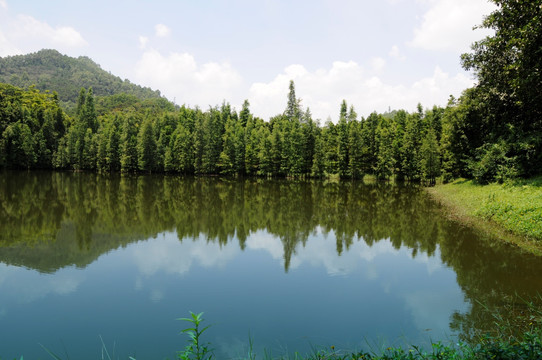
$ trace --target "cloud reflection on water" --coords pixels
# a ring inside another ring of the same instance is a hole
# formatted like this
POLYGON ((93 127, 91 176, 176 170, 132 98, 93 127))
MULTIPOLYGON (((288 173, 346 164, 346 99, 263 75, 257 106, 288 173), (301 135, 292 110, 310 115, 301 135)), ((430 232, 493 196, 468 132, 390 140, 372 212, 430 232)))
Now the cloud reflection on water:
POLYGON ((75 292, 84 281, 85 279, 80 271, 76 271, 72 268, 61 269, 54 274, 43 274, 36 271, 20 267, 0 263, 0 303, 2 306, 0 309, 0 317, 7 315, 9 305, 10 306, 30 303, 50 295, 68 295, 75 292))
MULTIPOLYGON (((454 276, 446 276, 450 271, 440 260, 440 253, 438 249, 432 257, 424 253, 417 253, 414 259, 410 248, 403 246, 397 250, 389 240, 382 240, 370 246, 361 239, 353 242, 350 247, 339 255, 336 250, 335 236, 332 231, 326 234, 317 228, 304 244, 298 244, 290 262, 289 273, 294 272, 306 267, 325 269, 328 276, 359 276, 366 282, 378 282, 382 291, 400 299, 411 314, 416 327, 421 330, 428 329, 444 333, 449 330, 450 314, 454 311, 464 311, 468 306, 459 287, 454 282, 454 276), (430 278, 449 278, 450 281, 436 288, 430 278)), ((161 274, 169 274, 185 277, 197 266, 219 270, 225 268, 245 253, 262 251, 283 267, 284 263, 284 248, 280 238, 262 230, 251 233, 246 240, 246 247, 243 252, 234 240, 225 245, 207 241, 204 237, 178 240, 175 233, 165 233, 161 236, 128 248, 139 271, 135 286, 142 291, 147 283, 150 299, 158 303, 166 295, 164 289, 158 289, 152 278, 161 274)))

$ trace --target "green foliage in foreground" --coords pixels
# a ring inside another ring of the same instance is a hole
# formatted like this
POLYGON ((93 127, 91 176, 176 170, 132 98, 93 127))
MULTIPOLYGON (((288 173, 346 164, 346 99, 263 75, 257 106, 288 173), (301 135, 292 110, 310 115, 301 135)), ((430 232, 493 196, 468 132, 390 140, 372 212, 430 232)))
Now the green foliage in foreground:
POLYGON ((542 239, 542 176, 528 180, 520 180, 507 182, 503 184, 491 184, 482 186, 472 181, 459 180, 449 184, 437 186, 434 190, 437 196, 457 207, 464 208, 468 216, 480 217, 487 220, 492 220, 513 233, 535 239, 542 239))
POLYGON ((177 358, 181 360, 189 360, 193 359, 198 360, 209 360, 213 358, 213 351, 205 344, 201 342, 200 338, 205 331, 210 327, 210 325, 203 328, 201 328, 201 324, 203 321, 203 312, 196 314, 190 311, 191 318, 179 318, 178 320, 189 322, 191 327, 182 330, 181 332, 186 334, 190 337, 189 345, 186 346, 184 351, 177 353, 177 358))
POLYGON ((306 357, 306 359, 317 360, 331 359, 342 360, 352 359, 389 360, 424 360, 451 359, 458 360, 462 359, 469 360, 480 360, 499 359, 504 360, 511 359, 538 359, 542 358, 542 334, 540 330, 526 333, 521 339, 502 339, 487 337, 482 338, 480 344, 473 346, 462 344, 454 346, 443 345, 441 342, 433 343, 430 351, 423 350, 416 346, 406 350, 398 348, 389 348, 383 353, 378 355, 363 352, 347 354, 343 355, 335 352, 328 353, 322 352, 306 357))
MULTIPOLYGON (((390 347, 380 353, 370 352, 352 352, 336 350, 334 346, 327 350, 317 350, 312 354, 303 356, 298 353, 294 354, 294 359, 321 360, 355 360, 359 359, 374 360, 412 360, 463 359, 467 360, 512 359, 542 359, 542 330, 531 322, 531 329, 519 336, 509 335, 505 325, 501 325, 501 331, 498 336, 482 335, 478 344, 471 344, 463 343, 447 345, 440 342, 432 343, 430 351, 414 345, 407 349, 390 347)), ((195 359, 199 360, 212 359, 212 351, 208 347, 202 346, 200 337, 209 326, 200 329, 203 313, 195 314, 190 311, 191 317, 179 319, 190 323, 194 326, 181 331, 188 334, 190 338, 189 343, 184 352, 178 354, 178 359, 195 359)), ((252 352, 252 339, 249 339, 249 351, 246 359, 254 360, 258 357, 252 352)), ((265 359, 276 359, 267 353, 263 355, 265 359)), ((280 357, 277 359, 289 359, 292 357, 280 357)))
MULTIPOLYGON (((363 351, 355 352, 345 351, 337 349, 333 346, 325 350, 314 350, 312 354, 302 355, 296 352, 293 356, 283 356, 275 357, 266 351, 263 355, 263 359, 327 360, 466 360, 491 360, 495 359, 506 360, 542 359, 542 329, 536 320, 535 324, 531 323, 530 329, 518 336, 510 335, 504 324, 496 324, 502 331, 497 335, 481 335, 477 344, 468 344, 463 342, 448 345, 441 342, 433 342, 429 350, 413 345, 409 348, 396 348, 390 347, 379 352, 367 352, 363 351)), ((210 326, 201 329, 200 325, 204 321, 202 312, 197 314, 190 312, 191 317, 177 319, 191 323, 190 327, 180 331, 189 335, 188 344, 183 351, 177 353, 177 359, 210 360, 214 358, 213 351, 207 346, 202 344, 201 336, 210 326)), ((100 337, 102 344, 101 359, 111 360, 119 357, 109 353, 102 338, 100 337)), ((247 357, 238 359, 254 360, 260 357, 253 353, 252 340, 250 337, 247 357)), ((55 360, 62 360, 62 358, 48 349, 42 346, 46 352, 55 360)), ((127 360, 137 360, 133 357, 129 356, 127 360)))

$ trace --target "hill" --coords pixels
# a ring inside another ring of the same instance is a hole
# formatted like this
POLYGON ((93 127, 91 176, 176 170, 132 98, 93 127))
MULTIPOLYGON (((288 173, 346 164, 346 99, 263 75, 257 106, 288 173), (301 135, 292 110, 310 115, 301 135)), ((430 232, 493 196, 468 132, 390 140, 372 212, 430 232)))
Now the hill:
POLYGON ((104 70, 90 58, 83 56, 75 58, 64 55, 55 50, 44 49, 34 53, 0 58, 0 82, 24 88, 34 85, 41 91, 50 90, 57 91, 59 99, 64 108, 69 111, 75 108, 80 89, 92 87, 95 96, 106 96, 123 93, 135 96, 141 100, 162 98, 160 92, 134 84, 127 80, 123 80, 119 77, 115 76, 104 70))

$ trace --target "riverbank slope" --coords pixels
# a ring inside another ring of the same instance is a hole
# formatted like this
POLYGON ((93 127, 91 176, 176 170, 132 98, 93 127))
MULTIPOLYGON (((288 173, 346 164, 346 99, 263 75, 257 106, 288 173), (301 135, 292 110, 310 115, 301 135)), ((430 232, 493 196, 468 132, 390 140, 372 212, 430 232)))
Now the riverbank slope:
POLYGON ((444 210, 448 216, 476 227, 493 235, 515 244, 532 253, 542 256, 542 176, 526 180, 518 180, 502 184, 479 185, 471 180, 460 179, 448 184, 440 184, 427 189, 428 193, 436 200, 444 205, 444 210))

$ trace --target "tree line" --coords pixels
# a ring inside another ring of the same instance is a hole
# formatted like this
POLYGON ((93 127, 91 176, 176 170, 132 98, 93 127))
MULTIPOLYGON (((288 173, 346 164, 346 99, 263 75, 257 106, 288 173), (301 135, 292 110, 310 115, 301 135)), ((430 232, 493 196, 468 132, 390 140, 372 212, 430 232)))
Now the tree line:
POLYGON ((424 112, 420 105, 417 112, 396 111, 386 114, 372 113, 368 118, 358 118, 353 106, 348 107, 346 101, 342 102, 337 125, 328 120, 324 126, 313 120, 309 109, 302 109, 292 80, 290 87, 285 111, 266 122, 252 114, 247 100, 239 113, 227 103, 204 110, 183 106, 176 111, 159 106, 136 109, 132 106, 116 108, 98 117, 92 88, 80 91, 75 116, 71 119, 60 108, 55 94, 41 93, 35 89, 26 91, 7 85, 0 86, 2 113, 1 132, 2 166, 10 168, 33 168, 136 172, 165 172, 189 174, 290 177, 322 177, 337 174, 342 178, 360 178, 369 173, 383 180, 394 176, 400 179, 416 180, 425 179, 433 180, 441 173, 441 155, 439 141, 442 136, 442 122, 445 109, 436 107, 424 112))
POLYGON ((481 182, 500 181, 519 176, 532 176, 542 173, 542 80, 540 51, 542 42, 542 2, 497 1, 498 9, 487 17, 482 26, 496 30, 495 34, 474 44, 472 53, 462 55, 464 69, 474 70, 479 82, 457 99, 451 97, 447 106, 424 110, 420 104, 414 113, 401 110, 380 114, 375 112, 366 117, 358 117, 353 106, 341 102, 337 124, 329 121, 322 125, 313 119, 309 108, 303 109, 291 80, 285 110, 267 121, 251 114, 249 101, 245 101, 239 113, 227 103, 204 110, 183 106, 177 109, 163 98, 145 103, 125 94, 100 99, 98 112, 92 88, 80 90, 74 116, 67 116, 58 105, 58 96, 31 88, 25 91, 8 85, 0 85, 0 166, 11 168, 40 168, 122 172, 159 172, 204 175, 284 177, 322 177, 337 175, 341 178, 360 178, 373 174, 376 178, 434 182, 440 175, 446 181, 459 177, 475 178, 481 182))
POLYGON ((302 109, 292 80, 290 85, 286 108, 283 113, 273 117, 267 122, 251 114, 249 101, 245 101, 239 113, 227 103, 205 110, 183 106, 178 109, 155 102, 148 106, 134 106, 134 99, 126 104, 123 97, 115 96, 110 106, 98 115, 92 88, 80 90, 75 117, 70 117, 63 112, 54 93, 41 93, 35 89, 23 90, 4 84, 0 86, 0 151, 0 164, 6 168, 84 170, 106 172, 158 172, 205 175, 284 177, 323 177, 337 175, 341 178, 359 179, 366 175, 372 175, 379 179, 390 179, 434 182, 439 175, 448 180, 460 176, 472 176, 470 156, 479 146, 472 140, 477 138, 478 130, 474 123, 467 123, 469 91, 459 100, 451 100, 446 108, 436 106, 429 110, 424 110, 421 105, 412 113, 402 110, 381 114, 374 112, 366 118, 358 117, 354 108, 343 101, 339 110, 339 121, 335 124, 329 120, 322 126, 313 119, 309 109, 302 109))

